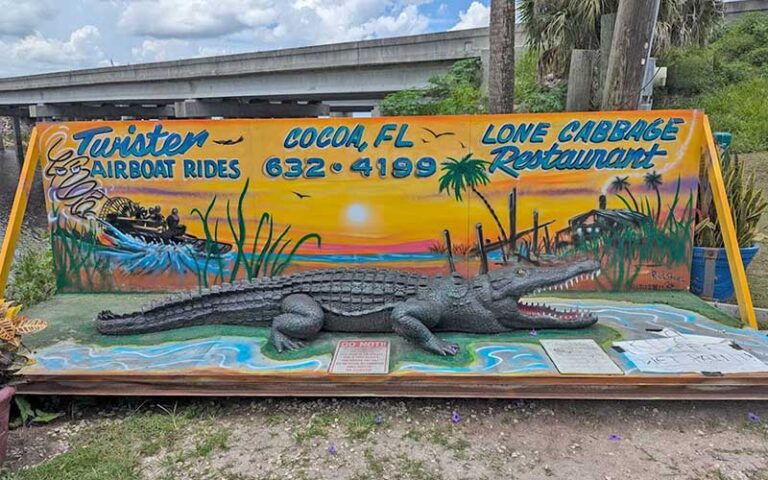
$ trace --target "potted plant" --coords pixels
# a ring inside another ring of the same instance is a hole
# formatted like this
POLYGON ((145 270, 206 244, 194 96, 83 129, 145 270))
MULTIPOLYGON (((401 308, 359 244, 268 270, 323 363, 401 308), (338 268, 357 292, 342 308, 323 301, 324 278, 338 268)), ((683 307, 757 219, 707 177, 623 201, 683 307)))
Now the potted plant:
MULTIPOLYGON (((723 238, 711 195, 705 189, 701 189, 694 239, 691 279, 691 291, 702 298, 724 302, 730 301, 734 294, 734 287, 724 247, 723 238)), ((754 174, 746 176, 744 170, 744 163, 740 161, 737 155, 730 153, 730 135, 718 133, 718 142, 722 150, 721 161, 726 192, 733 216, 736 233, 743 263, 746 268, 759 250, 758 240, 759 234, 757 226, 768 203, 763 197, 761 189, 756 186, 754 174)))
POLYGON ((21 336, 39 331, 46 327, 44 320, 30 319, 20 314, 21 305, 14 306, 11 302, 0 299, 0 466, 3 462, 7 451, 7 442, 10 407, 12 398, 15 390, 11 383, 16 372, 28 363, 28 358, 22 353, 25 348, 21 341, 21 336))

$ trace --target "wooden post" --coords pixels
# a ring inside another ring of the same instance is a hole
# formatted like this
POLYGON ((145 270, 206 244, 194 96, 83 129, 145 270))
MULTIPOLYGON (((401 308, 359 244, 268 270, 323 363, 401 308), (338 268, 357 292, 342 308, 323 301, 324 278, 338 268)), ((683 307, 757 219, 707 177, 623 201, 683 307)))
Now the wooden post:
POLYGON ((601 105, 608 68, 608 65, 611 52, 614 30, 616 19, 616 13, 601 15, 600 26, 600 43, 599 58, 600 60, 598 78, 599 84, 596 93, 595 105, 601 105))
POLYGON ((592 105, 593 91, 595 84, 594 80, 598 70, 599 54, 596 50, 573 49, 571 53, 571 59, 568 80, 568 86, 566 102, 566 111, 587 111, 592 110, 592 105))
POLYGON ((516 203, 517 191, 515 186, 510 193, 508 199, 509 228, 509 239, 511 251, 514 256, 516 249, 517 230, 516 229, 516 203))
POLYGON ((20 120, 18 116, 13 116, 12 119, 16 151, 16 156, 18 161, 20 165, 24 162, 24 156, 25 158, 23 147, 20 120))
POLYGON ((720 164, 720 157, 710 125, 708 116, 704 116, 703 124, 706 146, 708 153, 707 172, 718 219, 721 229, 731 275, 734 286, 741 319, 754 329, 758 328, 757 322, 736 233, 733 219, 725 187, 720 164))
POLYGON ((532 251, 534 255, 538 256, 538 232, 539 214, 537 210, 533 210, 533 221, 532 244, 532 251))
POLYGON ((602 110, 633 110, 638 109, 646 68, 652 45, 653 35, 660 4, 660 0, 620 0, 614 30, 621 33, 613 36, 612 43, 602 101, 602 110))
POLYGON ((488 264, 487 254, 485 248, 485 240, 483 234, 482 226, 479 222, 476 226, 477 244, 478 249, 478 253, 480 256, 480 274, 487 274, 489 269, 488 264))
POLYGON ((447 250, 448 260, 450 272, 453 273, 456 271, 453 256, 452 249, 452 245, 449 230, 445 229, 443 232, 444 240, 447 250))
POLYGON ((550 235, 549 230, 549 226, 545 225, 544 229, 545 237, 545 250, 547 254, 551 254, 550 235))
POLYGON ((29 141, 26 157, 23 163, 13 203, 7 227, 0 252, 0 298, 3 297, 7 281, 10 273, 17 241, 19 236, 27 205, 28 196, 32 186, 35 172, 39 159, 37 140, 37 129, 33 128, 29 141))

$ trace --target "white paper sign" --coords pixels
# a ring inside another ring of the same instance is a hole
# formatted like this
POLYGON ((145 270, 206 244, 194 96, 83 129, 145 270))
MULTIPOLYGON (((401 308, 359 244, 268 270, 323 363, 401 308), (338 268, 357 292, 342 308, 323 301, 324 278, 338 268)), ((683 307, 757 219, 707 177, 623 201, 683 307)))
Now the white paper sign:
POLYGON ((388 374, 389 362, 390 343, 386 340, 370 340, 349 339, 338 342, 330 367, 330 373, 337 374, 388 374))
POLYGON ((543 340, 539 341, 561 374, 590 374, 620 375, 624 372, 613 362, 607 354, 594 340, 588 339, 564 340, 543 340))
POLYGON ((617 342, 613 345, 620 347, 641 372, 652 373, 687 373, 706 372, 733 373, 762 372, 768 371, 768 366, 748 352, 734 347, 729 340, 723 338, 681 334, 672 330, 665 330, 661 332, 662 338, 617 342))

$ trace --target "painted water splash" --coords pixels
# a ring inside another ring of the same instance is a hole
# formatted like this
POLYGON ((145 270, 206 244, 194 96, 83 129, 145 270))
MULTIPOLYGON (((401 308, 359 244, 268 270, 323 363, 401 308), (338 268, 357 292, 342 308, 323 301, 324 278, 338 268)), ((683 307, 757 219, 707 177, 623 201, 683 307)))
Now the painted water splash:
MULTIPOLYGON (((138 237, 121 232, 105 222, 101 222, 105 229, 105 235, 115 246, 99 250, 98 254, 107 257, 124 270, 132 274, 153 273, 172 271, 180 274, 193 273, 203 270, 206 266, 206 256, 195 251, 191 246, 182 244, 165 244, 158 242, 148 242, 138 237)), ((207 268, 210 273, 219 274, 229 273, 227 267, 235 257, 231 253, 223 256, 221 264, 215 259, 208 261, 207 268)))
POLYGON ((542 372, 555 372, 554 367, 542 348, 538 345, 530 344, 510 344, 506 345, 487 345, 475 349, 476 358, 470 365, 463 367, 436 366, 425 363, 410 363, 401 365, 397 370, 403 372, 413 371, 428 373, 448 373, 458 374, 462 373, 515 374, 542 372))
MULTIPOLYGON (((44 373, 124 371, 167 372, 201 369, 243 373, 305 372, 326 372, 331 360, 331 353, 297 360, 279 361, 268 358, 261 353, 265 338, 227 336, 177 342, 171 342, 150 346, 122 346, 100 347, 64 342, 40 349, 35 356, 36 364, 26 368, 24 373, 44 373)), ((731 339, 763 361, 768 363, 768 338, 762 332, 725 326, 692 312, 663 305, 616 302, 601 300, 569 300, 549 298, 545 302, 555 307, 586 309, 598 314, 601 324, 621 331, 625 340, 652 338, 656 335, 646 329, 657 330, 667 327, 682 333, 714 336, 731 339)), ((503 374, 512 375, 546 373, 556 373, 555 369, 541 347, 532 343, 511 343, 493 342, 493 337, 488 337, 488 341, 475 344, 475 359, 470 365, 453 367, 422 362, 408 362, 397 365, 391 370, 396 374, 423 372, 446 374, 503 374)), ((629 373, 637 373, 634 365, 622 354, 608 348, 607 353, 629 373)))
POLYGON ((27 369, 28 373, 43 371, 50 372, 74 371, 95 373, 109 371, 135 372, 140 371, 163 372, 202 369, 221 369, 227 371, 248 372, 252 373, 285 371, 296 372, 314 372, 327 370, 331 357, 330 353, 304 359, 287 361, 274 361, 261 353, 265 340, 260 338, 240 337, 219 337, 213 338, 180 342, 172 342, 151 346, 125 346, 97 347, 67 342, 60 343, 40 350, 35 356, 36 363, 27 369))
MULTIPOLYGON (((99 250, 98 254, 108 257, 113 264, 132 274, 154 273, 170 271, 184 275, 206 270, 211 274, 228 276, 237 256, 236 251, 206 260, 206 255, 196 251, 188 245, 178 244, 165 244, 158 242, 148 242, 141 238, 121 232, 103 221, 106 236, 113 245, 99 250)), ((445 261, 445 255, 436 253, 382 253, 380 254, 343 254, 293 255, 292 261, 296 263, 326 265, 330 264, 345 265, 403 262, 423 263, 445 261)), ((288 254, 275 254, 275 261, 288 259, 288 254)), ((246 254, 249 259, 255 259, 258 255, 246 254)))

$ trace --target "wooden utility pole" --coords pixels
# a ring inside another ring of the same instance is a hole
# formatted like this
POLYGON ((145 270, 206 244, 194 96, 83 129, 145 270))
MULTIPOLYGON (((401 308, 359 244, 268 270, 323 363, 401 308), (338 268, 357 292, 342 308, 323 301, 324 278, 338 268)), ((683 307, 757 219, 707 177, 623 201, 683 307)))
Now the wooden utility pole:
POLYGON ((515 33, 515 0, 491 0, 490 25, 489 39, 490 43, 488 90, 489 98, 489 113, 510 113, 514 111, 515 33))
POLYGON ((651 51, 654 31, 660 4, 660 0, 620 0, 617 15, 602 100, 602 110, 632 110, 638 108, 648 59, 651 51))

